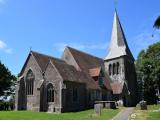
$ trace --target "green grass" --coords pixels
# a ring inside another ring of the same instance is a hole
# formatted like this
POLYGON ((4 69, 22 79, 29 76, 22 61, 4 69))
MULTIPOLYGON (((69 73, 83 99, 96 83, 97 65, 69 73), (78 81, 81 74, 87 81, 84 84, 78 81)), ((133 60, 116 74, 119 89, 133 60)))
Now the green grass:
POLYGON ((1 111, 0 114, 0 120, 111 120, 121 109, 112 110, 110 109, 103 109, 102 111, 102 115, 100 116, 96 116, 93 109, 92 110, 88 110, 79 112, 74 112, 58 114, 52 113, 38 112, 22 111, 1 111))
POLYGON ((147 118, 147 120, 160 120, 160 105, 152 105, 154 106, 150 106, 149 109, 150 109, 149 114, 147 118), (152 111, 155 110, 159 110, 159 112, 157 111, 152 111))
POLYGON ((160 111, 154 111, 156 110, 160 110, 160 105, 148 105, 147 107, 149 108, 146 110, 140 110, 140 107, 136 107, 134 110, 134 111, 131 116, 133 115, 134 117, 133 113, 134 114, 137 116, 134 118, 130 117, 130 120, 160 120, 160 111))

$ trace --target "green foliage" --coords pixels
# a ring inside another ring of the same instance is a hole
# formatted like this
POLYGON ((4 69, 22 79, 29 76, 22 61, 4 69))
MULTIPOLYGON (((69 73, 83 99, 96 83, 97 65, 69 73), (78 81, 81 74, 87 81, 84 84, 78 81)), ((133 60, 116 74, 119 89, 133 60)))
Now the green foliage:
POLYGON ((9 90, 10 90, 10 89, 14 82, 12 82, 16 80, 16 77, 13 75, 11 73, 8 69, 9 68, 4 67, 6 66, 0 62, 0 96, 3 95, 4 95, 4 91, 9 90))
POLYGON ((9 112, 0 112, 0 120, 110 120, 121 110, 119 109, 114 110, 110 109, 103 109, 102 111, 102 115, 100 116, 96 116, 93 109, 92 110, 88 110, 79 112, 74 112, 58 114, 54 114, 39 112, 20 111, 16 112, 15 111, 9 112))
POLYGON ((14 103, 11 101, 6 102, 2 101, 0 101, 0 111, 3 110, 13 110, 14 108, 14 103))
POLYGON ((139 54, 138 58, 136 62, 136 69, 137 73, 138 85, 140 96, 142 92, 142 79, 144 79, 144 96, 147 101, 148 104, 151 104, 156 102, 156 93, 155 89, 160 88, 160 42, 158 42, 148 47, 148 49, 146 51, 142 50, 139 54))

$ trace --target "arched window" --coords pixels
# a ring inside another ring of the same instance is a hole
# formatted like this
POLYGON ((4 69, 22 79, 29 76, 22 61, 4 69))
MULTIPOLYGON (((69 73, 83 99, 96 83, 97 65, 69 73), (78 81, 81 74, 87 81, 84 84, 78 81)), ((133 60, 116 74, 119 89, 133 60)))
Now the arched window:
POLYGON ((117 64, 117 74, 119 74, 120 66, 118 61, 117 64))
POLYGON ((116 71, 115 72, 116 66, 114 62, 113 66, 113 70, 112 68, 113 74, 114 75, 116 71))
POLYGON ((109 75, 113 74, 112 73, 112 66, 113 65, 109 64, 109 75))
POLYGON ((33 95, 34 83, 35 77, 32 71, 30 70, 29 70, 26 76, 26 94, 29 95, 33 95))
POLYGON ((47 86, 47 102, 54 102, 54 91, 53 86, 50 82, 47 86))

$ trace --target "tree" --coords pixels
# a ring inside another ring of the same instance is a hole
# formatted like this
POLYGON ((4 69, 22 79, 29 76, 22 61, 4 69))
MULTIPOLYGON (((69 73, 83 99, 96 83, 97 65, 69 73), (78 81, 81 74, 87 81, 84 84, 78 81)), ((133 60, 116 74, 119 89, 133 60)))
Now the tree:
POLYGON ((17 78, 13 75, 11 73, 5 65, 0 62, 0 96, 4 95, 4 92, 6 91, 10 91, 13 89, 11 87, 16 79, 17 78))
POLYGON ((142 80, 144 80, 144 95, 145 101, 146 99, 148 103, 151 104, 156 102, 156 90, 157 88, 160 89, 160 42, 158 42, 154 44, 149 46, 148 49, 141 51, 137 59, 136 63, 136 67, 138 83, 139 92, 141 95, 142 91, 142 80))
POLYGON ((156 20, 154 24, 154 27, 158 29, 160 29, 160 15, 156 20))

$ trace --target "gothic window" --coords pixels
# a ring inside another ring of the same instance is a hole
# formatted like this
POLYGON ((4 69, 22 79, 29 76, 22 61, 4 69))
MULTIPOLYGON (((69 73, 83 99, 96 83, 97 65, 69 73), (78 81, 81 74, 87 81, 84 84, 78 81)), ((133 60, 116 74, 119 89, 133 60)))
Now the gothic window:
POLYGON ((78 92, 77 88, 73 88, 73 101, 77 101, 78 99, 78 92))
POLYGON ((113 74, 113 76, 116 72, 115 69, 116 71, 116 66, 114 62, 113 66, 113 70, 112 68, 113 74))
POLYGON ((117 64, 117 74, 119 74, 120 66, 118 61, 117 64))
POLYGON ((50 82, 47 86, 47 102, 54 102, 54 89, 52 84, 50 82))
POLYGON ((26 76, 26 95, 33 95, 34 83, 35 77, 32 71, 30 70, 29 70, 26 76))
POLYGON ((111 75, 112 71, 112 66, 113 65, 109 64, 109 75, 111 75))

